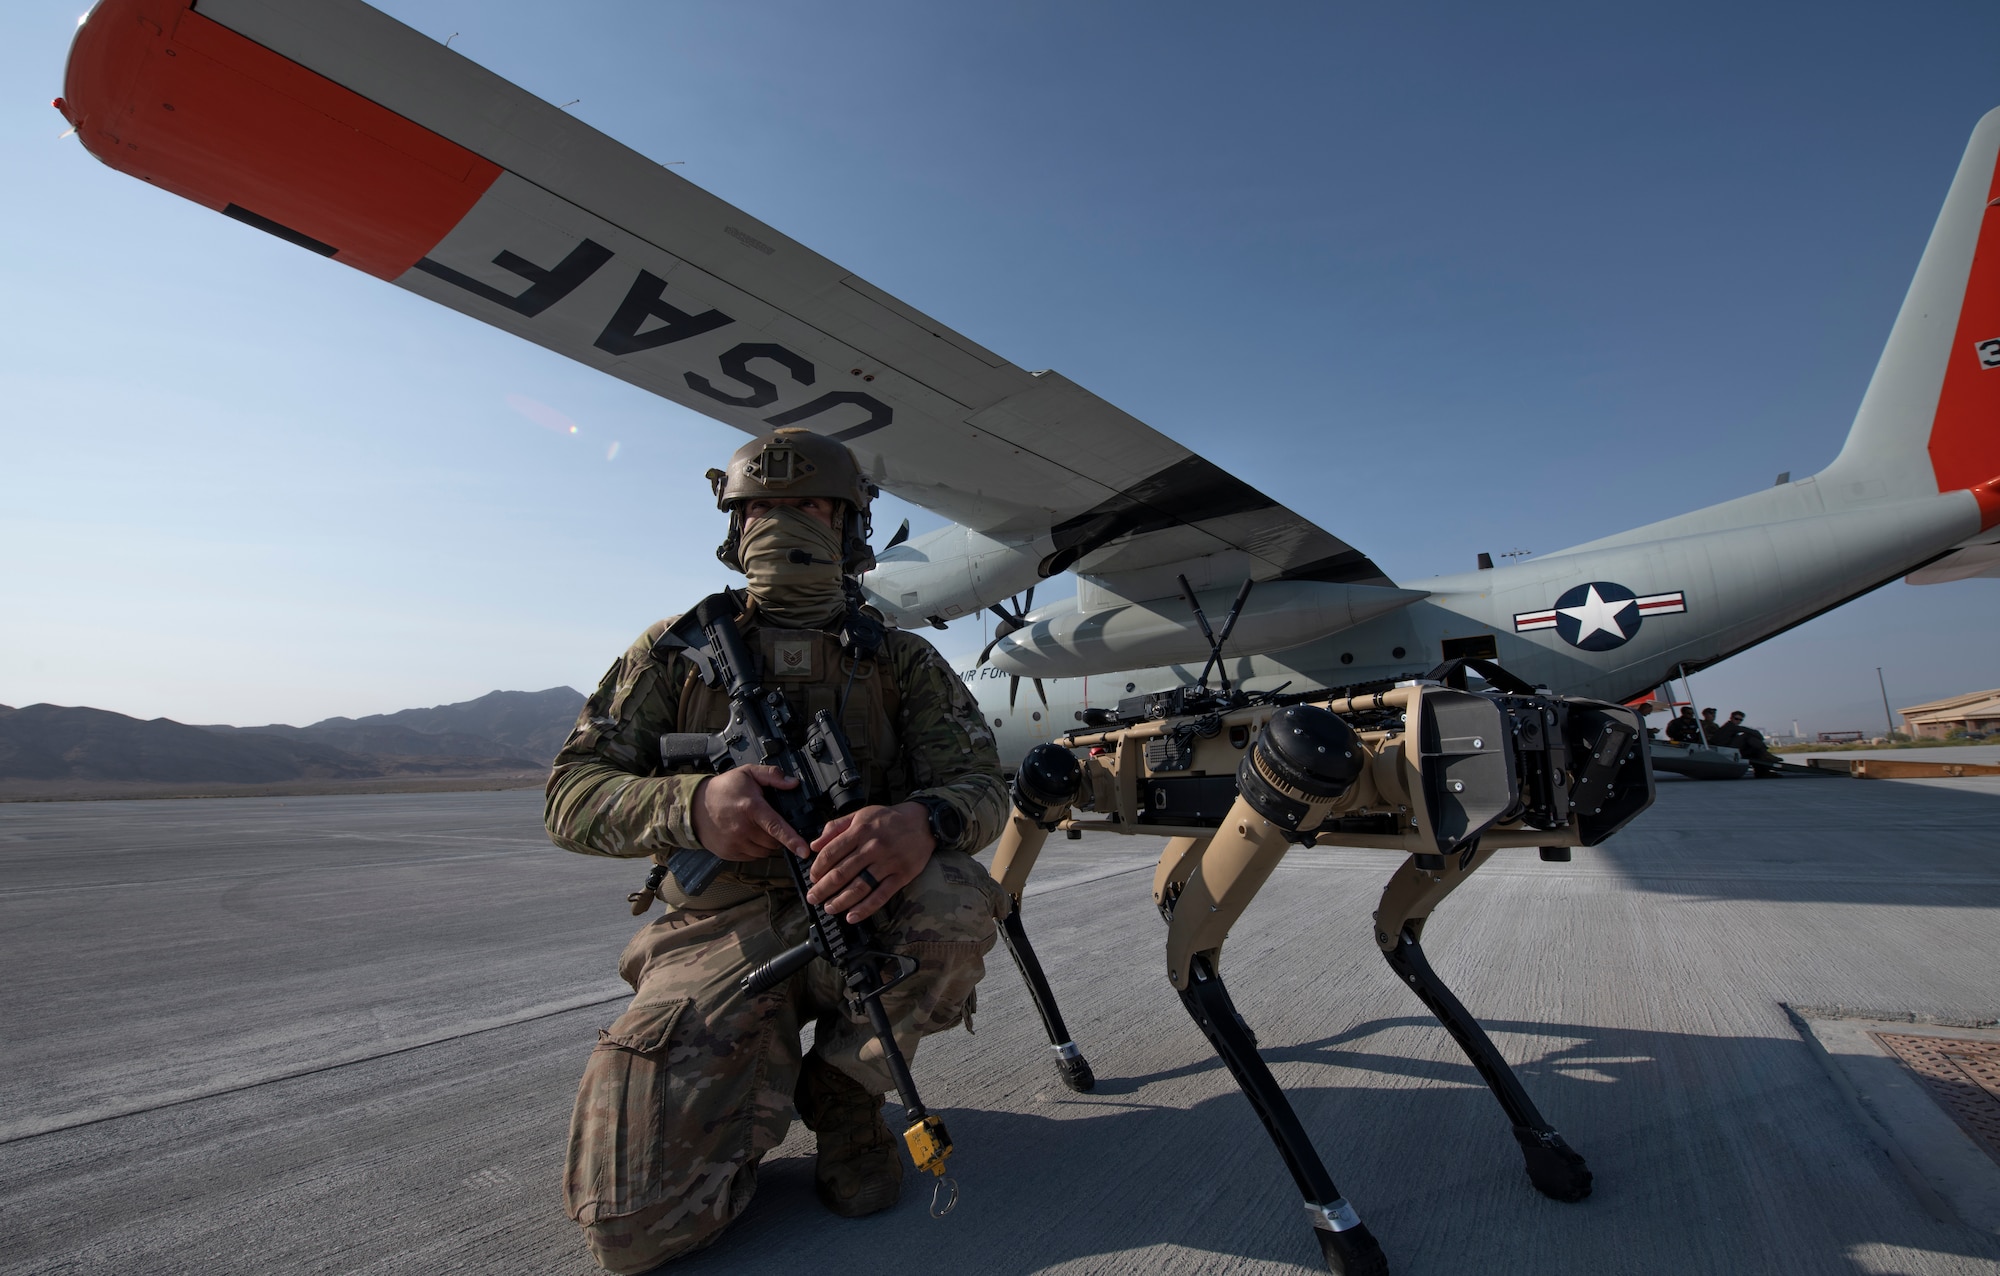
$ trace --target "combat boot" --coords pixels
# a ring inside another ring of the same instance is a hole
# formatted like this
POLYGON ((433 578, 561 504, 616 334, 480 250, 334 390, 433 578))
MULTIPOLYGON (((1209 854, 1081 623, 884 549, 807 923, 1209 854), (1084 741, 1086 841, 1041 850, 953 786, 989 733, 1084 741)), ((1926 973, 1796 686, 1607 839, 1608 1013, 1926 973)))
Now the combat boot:
POLYGON ((815 1168, 816 1191, 821 1202, 836 1215, 852 1218, 873 1214, 896 1204, 904 1171, 895 1141, 882 1116, 884 1096, 872 1094, 838 1069, 809 1054, 803 1060, 794 1103, 804 1124, 816 1134, 818 1147, 815 1168))

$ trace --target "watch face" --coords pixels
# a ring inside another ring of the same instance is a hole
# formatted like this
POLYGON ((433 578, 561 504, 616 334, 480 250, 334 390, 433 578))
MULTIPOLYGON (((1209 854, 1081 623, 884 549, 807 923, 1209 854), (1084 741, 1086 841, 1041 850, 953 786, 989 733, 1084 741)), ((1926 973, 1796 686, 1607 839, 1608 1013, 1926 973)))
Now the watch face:
POLYGON ((931 800, 924 803, 929 814, 929 821, 933 835, 940 845, 954 844, 963 833, 964 821, 957 809, 940 800, 931 800))

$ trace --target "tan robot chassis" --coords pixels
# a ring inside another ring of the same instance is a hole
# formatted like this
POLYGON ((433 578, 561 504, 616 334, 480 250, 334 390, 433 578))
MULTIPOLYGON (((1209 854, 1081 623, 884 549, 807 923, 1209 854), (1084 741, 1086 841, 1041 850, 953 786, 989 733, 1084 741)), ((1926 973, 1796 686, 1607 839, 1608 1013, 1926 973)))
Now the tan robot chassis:
POLYGON ((1088 830, 1169 837, 1154 874, 1153 897, 1167 923, 1167 979, 1251 1102, 1299 1188, 1329 1268, 1349 1276, 1387 1272, 1383 1251, 1330 1176, 1232 1003, 1220 975, 1220 952, 1233 925, 1292 845, 1336 845, 1409 851, 1385 887, 1375 917, 1374 939, 1391 966, 1464 1050, 1506 1112, 1535 1188, 1560 1201, 1579 1201, 1590 1193, 1592 1173, 1537 1109, 1485 1032, 1429 966, 1420 943, 1427 919, 1440 902, 1503 847, 1539 847, 1544 860, 1567 861, 1572 847, 1597 845, 1653 802, 1646 734, 1636 713, 1615 704, 1549 695, 1482 661, 1453 661, 1424 679, 1371 693, 1248 694, 1195 686, 1123 700, 1116 714, 1095 710, 1086 726, 1030 751, 1015 772, 1011 821, 1000 840, 991 869, 1016 906, 1003 931, 1043 1019, 1065 1083, 1081 1091, 1095 1084, 1089 1066, 1069 1035, 1020 921, 1024 886, 1051 832, 1088 830), (1467 666, 1486 678, 1485 690, 1465 690, 1467 666))

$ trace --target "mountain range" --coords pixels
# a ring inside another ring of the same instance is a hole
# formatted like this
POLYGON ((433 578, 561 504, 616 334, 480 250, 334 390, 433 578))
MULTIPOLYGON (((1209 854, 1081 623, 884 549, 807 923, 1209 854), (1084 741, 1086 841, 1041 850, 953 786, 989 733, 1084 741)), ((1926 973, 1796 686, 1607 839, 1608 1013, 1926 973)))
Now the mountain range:
POLYGON ((164 718, 143 720, 100 709, 39 704, 18 708, 0 706, 0 780, 29 783, 270 784, 291 781, 354 781, 400 777, 452 776, 545 770, 574 723, 585 696, 567 686, 535 692, 495 691, 471 701, 358 718, 334 717, 302 727, 281 724, 253 727, 185 724, 164 718))

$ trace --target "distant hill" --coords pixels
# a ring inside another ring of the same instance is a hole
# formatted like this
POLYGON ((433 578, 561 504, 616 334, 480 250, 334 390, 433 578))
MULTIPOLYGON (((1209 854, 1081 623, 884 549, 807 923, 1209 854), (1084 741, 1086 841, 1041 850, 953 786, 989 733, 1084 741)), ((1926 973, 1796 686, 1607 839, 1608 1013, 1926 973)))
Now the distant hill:
POLYGON ((460 736, 485 740, 546 763, 552 758, 571 730, 586 698, 567 685, 537 692, 494 691, 471 701, 353 719, 329 718, 302 729, 328 739, 335 733, 349 733, 346 738, 363 739, 368 731, 398 729, 433 737, 460 736))
POLYGON ((219 734, 163 718, 145 721, 98 709, 40 704, 0 712, 0 779, 49 780, 140 780, 170 783, 203 782, 257 783, 300 778, 345 779, 382 774, 371 761, 322 744, 264 735, 219 734))
POLYGON ((39 704, 16 709, 0 705, 0 782, 147 782, 157 784, 265 784, 287 781, 352 781, 376 778, 462 775, 545 769, 583 704, 583 694, 563 686, 535 693, 497 691, 472 701, 354 719, 332 718, 302 728, 279 724, 261 727, 193 726, 163 718, 142 720, 100 709, 39 704))

